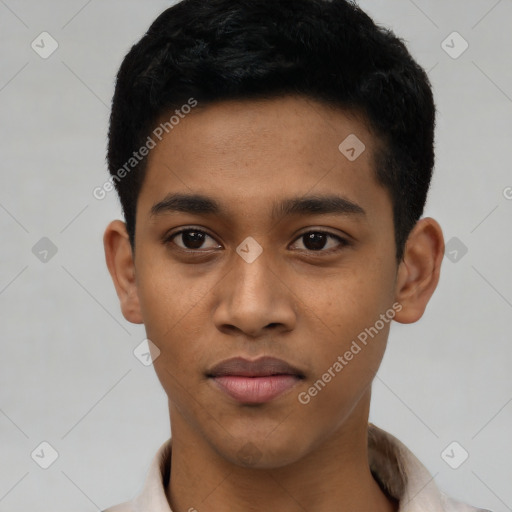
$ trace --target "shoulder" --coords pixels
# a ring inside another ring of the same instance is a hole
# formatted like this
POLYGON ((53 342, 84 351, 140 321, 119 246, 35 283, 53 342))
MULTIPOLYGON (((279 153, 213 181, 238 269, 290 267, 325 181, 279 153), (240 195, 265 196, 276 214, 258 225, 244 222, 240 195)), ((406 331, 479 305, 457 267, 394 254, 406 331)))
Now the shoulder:
POLYGON ((391 434, 369 423, 368 435, 370 467, 374 475, 388 493, 400 502, 399 512, 418 512, 422 511, 443 512, 490 512, 489 510, 475 507, 455 499, 438 488, 434 478, 422 463, 405 444, 391 434))
POLYGON ((443 503, 443 510, 446 512, 492 512, 487 509, 484 509, 471 506, 463 502, 458 501, 442 492, 441 495, 441 499, 443 503))

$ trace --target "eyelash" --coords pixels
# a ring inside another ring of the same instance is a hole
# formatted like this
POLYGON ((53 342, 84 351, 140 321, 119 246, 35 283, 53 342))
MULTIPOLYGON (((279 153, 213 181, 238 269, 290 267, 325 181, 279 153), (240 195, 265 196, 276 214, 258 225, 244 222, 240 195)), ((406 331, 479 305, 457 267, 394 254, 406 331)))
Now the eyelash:
MULTIPOLYGON (((341 244, 337 247, 326 250, 321 249, 317 251, 305 249, 298 250, 301 252, 307 252, 313 254, 331 254, 351 245, 351 244, 348 240, 344 238, 326 231, 318 230, 311 230, 301 234, 295 239, 293 243, 299 240, 303 237, 311 233, 325 235, 335 239, 341 244)), ((168 235, 163 238, 163 243, 167 245, 173 243, 173 239, 182 234, 187 232, 191 232, 203 234, 215 240, 213 236, 202 230, 193 228, 186 228, 168 235)), ((175 244, 180 251, 191 254, 206 253, 207 251, 199 249, 185 249, 175 244)))

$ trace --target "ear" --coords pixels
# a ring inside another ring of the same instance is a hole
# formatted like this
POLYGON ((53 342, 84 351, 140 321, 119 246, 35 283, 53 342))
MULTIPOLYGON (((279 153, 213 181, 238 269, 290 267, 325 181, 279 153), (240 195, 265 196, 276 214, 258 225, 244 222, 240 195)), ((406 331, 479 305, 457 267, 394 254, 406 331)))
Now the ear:
POLYGON ((422 316, 431 297, 437 286, 440 275, 440 269, 444 253, 444 237, 440 226, 433 218, 425 218, 418 221, 409 236, 405 247, 403 259, 399 266, 395 288, 395 300, 402 305, 402 309, 396 313, 394 319, 401 323, 412 323, 418 321, 422 316))
POLYGON ((125 319, 132 323, 139 324, 143 323, 140 307, 135 276, 135 269, 132 250, 126 228, 126 224, 119 220, 115 220, 108 225, 104 234, 103 241, 107 266, 113 281, 117 294, 119 298, 122 312, 125 319))

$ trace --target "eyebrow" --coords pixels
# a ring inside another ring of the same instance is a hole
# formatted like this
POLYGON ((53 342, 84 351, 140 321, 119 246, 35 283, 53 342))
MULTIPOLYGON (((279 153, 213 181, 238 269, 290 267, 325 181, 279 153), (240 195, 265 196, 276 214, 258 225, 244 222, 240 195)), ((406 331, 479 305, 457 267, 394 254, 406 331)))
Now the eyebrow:
MULTIPOLYGON (((288 198, 272 206, 272 219, 276 220, 285 217, 329 214, 365 216, 366 212, 361 206, 343 197, 335 195, 311 195, 302 197, 288 198)), ((198 215, 212 216, 212 215, 228 217, 229 213, 218 201, 205 195, 193 194, 174 193, 167 195, 164 199, 153 205, 150 212, 151 217, 158 216, 163 214, 180 212, 198 215)))

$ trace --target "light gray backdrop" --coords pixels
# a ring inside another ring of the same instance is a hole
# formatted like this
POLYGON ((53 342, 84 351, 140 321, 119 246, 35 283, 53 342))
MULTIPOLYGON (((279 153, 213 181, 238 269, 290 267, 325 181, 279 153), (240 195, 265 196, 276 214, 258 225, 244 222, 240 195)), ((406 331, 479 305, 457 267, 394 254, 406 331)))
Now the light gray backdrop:
MULTIPOLYGON (((115 74, 125 53, 169 2, 158 0, 0 0, 0 123, 1 171, 0 205, 1 243, 0 296, 2 348, 0 360, 0 511, 94 511, 125 500, 139 492, 154 452, 170 434, 166 398, 151 366, 145 367, 132 353, 145 337, 143 329, 125 322, 103 260, 102 233, 108 221, 121 215, 113 192, 100 202, 91 193, 107 179, 105 156, 107 124, 115 74)), ((381 24, 392 27, 407 42, 414 56, 427 69, 435 90, 438 112, 436 173, 426 213, 441 222, 448 244, 440 284, 423 318, 416 325, 393 324, 388 351, 375 382, 371 420, 402 439, 426 465, 440 486, 453 496, 498 512, 512 511, 512 343, 509 324, 512 317, 512 182, 511 163, 512 127, 512 0, 402 0, 392 1, 364 0, 359 3, 381 24)))

